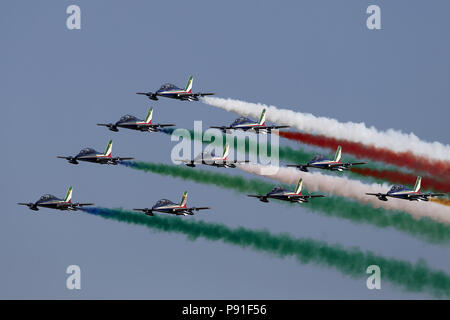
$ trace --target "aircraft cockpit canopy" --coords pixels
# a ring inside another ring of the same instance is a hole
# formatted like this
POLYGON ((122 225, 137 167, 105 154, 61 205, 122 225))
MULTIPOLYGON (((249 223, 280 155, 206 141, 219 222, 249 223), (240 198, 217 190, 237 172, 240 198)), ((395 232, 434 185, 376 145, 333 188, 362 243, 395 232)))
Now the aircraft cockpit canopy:
POLYGON ((284 192, 287 190, 284 187, 280 186, 275 186, 270 192, 271 193, 275 193, 284 192))
POLYGON ((158 207, 163 206, 174 204, 173 202, 167 199, 160 199, 162 200, 158 200, 154 206, 154 207, 158 207))
POLYGON ((397 192, 405 189, 406 188, 402 185, 395 185, 393 186, 392 186, 389 192, 397 192))
POLYGON ((240 117, 236 119, 232 124, 232 125, 236 125, 248 122, 250 122, 250 120, 246 117, 240 117))
POLYGON ((41 196, 39 200, 40 201, 48 201, 57 199, 56 197, 50 194, 46 194, 42 196, 41 196))
POLYGON ((89 154, 98 153, 98 152, 91 148, 86 148, 82 149, 79 153, 80 156, 89 154))
POLYGON ((119 121, 120 122, 134 121, 138 120, 135 116, 127 114, 127 115, 122 116, 119 121))
POLYGON ((167 84, 163 84, 160 88, 159 91, 165 91, 177 89, 181 89, 179 88, 174 85, 170 83, 165 83, 167 84))
POLYGON ((310 161, 313 162, 324 160, 328 160, 324 157, 326 156, 320 155, 315 155, 313 159, 310 161))

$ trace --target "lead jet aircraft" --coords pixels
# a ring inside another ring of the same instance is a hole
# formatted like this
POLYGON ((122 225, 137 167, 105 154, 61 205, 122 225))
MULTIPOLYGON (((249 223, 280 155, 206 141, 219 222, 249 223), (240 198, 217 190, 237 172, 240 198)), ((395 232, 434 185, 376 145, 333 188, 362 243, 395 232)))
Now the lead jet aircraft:
POLYGON ((301 193, 302 185, 302 179, 300 178, 297 185, 295 191, 291 191, 287 190, 283 187, 279 186, 275 186, 272 190, 265 195, 247 195, 250 197, 254 197, 258 198, 261 202, 269 202, 269 198, 286 201, 300 203, 309 202, 309 198, 324 197, 326 196, 322 195, 304 195, 301 193))
POLYGON ((223 154, 220 158, 213 153, 203 153, 197 156, 193 160, 179 159, 176 160, 183 162, 186 166, 193 167, 199 164, 209 165, 211 166, 227 168, 235 168, 237 164, 249 163, 249 160, 237 161, 239 160, 228 160, 229 150, 229 144, 226 144, 223 153, 223 154))
POLYGON ((187 208, 187 196, 188 194, 186 190, 182 197, 181 204, 176 204, 171 201, 166 199, 162 199, 156 202, 156 204, 152 208, 136 209, 132 209, 136 211, 141 211, 150 216, 154 216, 154 212, 158 212, 179 215, 194 215, 193 211, 198 211, 203 210, 210 209, 210 207, 193 207, 187 208))
POLYGON ((421 183, 421 177, 418 175, 415 185, 413 189, 410 189, 402 185, 396 185, 392 186, 390 190, 386 194, 380 193, 366 193, 367 195, 371 195, 376 196, 379 200, 384 201, 388 201, 388 197, 407 200, 412 201, 429 201, 428 197, 434 197, 443 196, 446 194, 440 193, 420 193, 421 183))
POLYGON ((366 162, 342 163, 341 162, 341 156, 342 150, 341 146, 338 146, 334 159, 329 159, 321 155, 317 155, 310 161, 306 164, 290 164, 286 166, 291 167, 296 167, 300 170, 304 172, 308 172, 308 167, 313 168, 329 170, 334 171, 341 171, 348 170, 350 166, 365 164, 366 162))
POLYGON ((257 133, 261 132, 262 133, 271 133, 272 130, 277 129, 285 128, 289 128, 291 126, 266 126, 265 121, 266 109, 263 109, 262 113, 260 117, 259 121, 253 121, 245 117, 241 117, 237 119, 229 126, 212 126, 209 128, 213 128, 220 129, 224 134, 232 130, 254 131, 257 133))
POLYGON ((96 124, 99 126, 104 126, 108 127, 112 131, 117 132, 119 131, 118 127, 123 128, 134 130, 151 132, 155 132, 159 131, 159 128, 167 127, 171 126, 175 126, 175 124, 153 124, 152 121, 153 108, 150 108, 147 115, 145 120, 138 119, 134 116, 128 114, 121 117, 115 124, 111 123, 105 124, 96 124))
POLYGON ((102 164, 108 164, 117 165, 119 161, 130 160, 135 159, 131 157, 111 157, 112 147, 112 140, 110 140, 107 147, 105 152, 101 153, 91 148, 87 148, 83 149, 75 156, 57 156, 57 158, 65 159, 69 161, 69 163, 74 164, 78 164, 78 161, 83 161, 102 164))
POLYGON ((48 194, 44 195, 37 201, 33 203, 17 203, 20 205, 26 205, 30 209, 34 211, 38 211, 40 209, 37 207, 42 207, 61 210, 67 210, 76 211, 78 207, 88 206, 95 205, 92 203, 71 203, 72 195, 72 187, 70 187, 68 191, 64 200, 58 198, 52 195, 48 194))
POLYGON ((198 97, 201 97, 210 95, 214 95, 216 93, 193 93, 192 90, 193 82, 193 78, 191 75, 186 86, 184 89, 179 88, 174 85, 170 83, 163 84, 156 92, 137 92, 137 94, 146 96, 152 100, 158 100, 158 96, 163 97, 181 100, 198 101, 198 97))

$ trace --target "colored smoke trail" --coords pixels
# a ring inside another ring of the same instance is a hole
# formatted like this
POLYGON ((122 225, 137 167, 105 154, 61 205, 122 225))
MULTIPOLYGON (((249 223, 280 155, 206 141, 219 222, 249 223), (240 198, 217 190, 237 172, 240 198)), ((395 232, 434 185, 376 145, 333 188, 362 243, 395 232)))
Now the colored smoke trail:
POLYGON ((364 145, 359 143, 321 136, 297 132, 289 132, 283 131, 278 134, 285 138, 320 147, 330 149, 334 151, 338 145, 341 145, 344 153, 351 154, 362 159, 366 158, 391 164, 401 167, 404 167, 429 173, 437 177, 445 176, 450 177, 450 162, 446 161, 431 160, 421 156, 415 155, 410 152, 396 152, 382 148, 364 145))
MULTIPOLYGON (((388 181, 395 184, 398 183, 405 185, 412 185, 415 183, 417 176, 410 173, 400 172, 402 171, 384 170, 358 167, 354 167, 349 169, 350 171, 359 175, 367 177, 371 177, 377 179, 388 181)), ((450 192, 450 181, 446 182, 435 179, 429 176, 422 176, 422 190, 429 190, 445 192, 450 192)))
POLYGON ((343 123, 331 118, 323 117, 317 117, 311 114, 298 112, 287 109, 280 109, 274 106, 270 106, 237 100, 209 97, 203 97, 202 102, 212 106, 235 112, 243 116, 250 116, 257 119, 259 118, 263 109, 266 109, 266 119, 279 125, 288 125, 302 131, 334 138, 345 141, 350 141, 384 149, 389 149, 395 152, 410 153, 430 159, 450 161, 450 146, 437 142, 428 142, 420 140, 414 133, 406 134, 400 131, 391 129, 384 131, 380 131, 373 127, 368 127, 363 123, 357 123, 349 122, 343 123))
MULTIPOLYGON (((370 224, 380 228, 387 228, 391 227, 403 232, 430 242, 441 243, 448 243, 450 239, 450 228, 442 224, 427 218, 423 218, 419 220, 415 219, 409 214, 402 212, 389 212, 383 209, 360 204, 354 201, 350 201, 339 197, 326 197, 303 204, 308 209, 326 216, 347 219, 355 223, 361 223, 370 224)), ((146 172, 150 172, 161 175, 184 179, 204 184, 214 185, 218 187, 233 190, 240 193, 257 193, 266 193, 274 186, 259 179, 247 179, 240 176, 224 174, 171 165, 146 162, 128 161, 121 164, 131 168, 146 172)))
POLYGON ((408 201, 397 199, 392 199, 386 202, 378 200, 377 197, 366 195, 367 192, 372 193, 383 193, 387 191, 388 186, 374 183, 370 184, 365 184, 359 181, 349 179, 345 177, 332 176, 319 173, 302 172, 292 168, 287 168, 263 166, 255 164, 247 164, 237 166, 246 172, 264 176, 288 184, 294 184, 301 178, 303 178, 304 183, 308 190, 313 192, 322 191, 332 195, 343 197, 350 198, 362 204, 369 204, 376 208, 381 208, 409 213, 417 218, 427 217, 446 224, 450 225, 450 209, 445 206, 433 203, 425 202, 408 201), (264 172, 270 172, 270 175, 265 174, 264 172))
POLYGON ((165 232, 178 233, 186 235, 190 241, 201 238, 211 241, 219 241, 241 247, 273 254, 281 258, 294 257, 302 264, 309 263, 338 270, 344 274, 356 278, 367 278, 366 270, 369 265, 378 265, 382 271, 382 279, 409 291, 416 292, 426 292, 439 297, 450 297, 450 277, 445 272, 431 269, 422 259, 414 264, 409 262, 391 258, 386 258, 375 254, 369 251, 365 252, 355 248, 347 249, 337 245, 330 245, 325 242, 304 238, 295 238, 287 234, 272 234, 266 230, 252 230, 241 227, 233 228, 221 224, 190 220, 184 218, 172 217, 149 216, 119 209, 95 208, 82 208, 85 212, 108 219, 143 226, 165 232))
MULTIPOLYGON (((396 170, 392 167, 377 165, 372 163, 368 163, 360 167, 354 167, 350 169, 350 171, 356 179, 358 176, 387 181, 394 184, 399 184, 410 185, 414 183, 417 177, 416 175, 396 170)), ((279 159, 290 163, 291 164, 304 164, 310 161, 315 155, 314 153, 305 151, 300 149, 294 149, 288 146, 279 146, 279 159)), ((440 180, 428 175, 422 175, 423 181, 422 189, 443 192, 450 192, 450 179, 445 181, 440 180)), ((236 137, 233 142, 233 149, 237 149, 238 144, 244 142, 246 152, 250 152, 253 150, 257 150, 257 154, 259 154, 259 149, 264 143, 252 142, 256 144, 255 148, 252 148, 250 140, 241 141, 236 137)), ((350 162, 356 162, 359 160, 344 155, 344 159, 341 161, 350 162)), ((171 128, 169 129, 164 129, 164 133, 171 134, 175 129, 171 128)), ((269 142, 262 148, 265 150, 271 150, 271 146, 269 142)), ((292 134, 289 132, 280 132, 281 137, 285 134, 292 134)), ((190 131, 191 139, 194 139, 194 135, 193 131, 190 131)), ((225 145, 225 136, 223 135, 223 145, 225 145)), ((333 158, 332 153, 328 157, 333 158)), ((331 148, 334 152, 337 147, 335 148, 331 148)))
POLYGON ((434 199, 430 199, 430 201, 438 203, 446 206, 450 206, 450 199, 446 198, 432 198, 434 199))

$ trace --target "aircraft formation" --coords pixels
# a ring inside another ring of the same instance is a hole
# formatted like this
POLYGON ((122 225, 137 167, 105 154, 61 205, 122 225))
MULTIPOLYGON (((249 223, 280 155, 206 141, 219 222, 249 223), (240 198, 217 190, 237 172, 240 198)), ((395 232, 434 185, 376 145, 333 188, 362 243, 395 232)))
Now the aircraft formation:
MULTIPOLYGON (((140 119, 132 115, 126 114, 114 123, 98 123, 97 126, 103 126, 114 132, 118 132, 119 128, 145 132, 157 132, 166 127, 172 127, 176 124, 161 124, 152 122, 153 108, 150 108, 145 119, 140 119)), ((146 96, 151 100, 157 101, 161 97, 186 101, 198 101, 200 97, 214 95, 215 93, 192 93, 193 78, 191 75, 184 90, 170 83, 163 84, 156 92, 137 92, 137 94, 146 96)), ((113 143, 110 139, 105 152, 99 152, 92 148, 84 148, 77 154, 73 156, 57 156, 57 158, 64 159, 73 164, 79 164, 80 161, 100 164, 115 165, 128 160, 133 160, 133 157, 112 157, 112 147, 113 143)), ((342 148, 338 146, 335 156, 331 159, 321 155, 317 155, 307 163, 299 164, 288 164, 287 167, 294 167, 303 172, 308 172, 309 168, 342 172, 353 166, 366 164, 366 162, 341 162, 342 148)), ((375 196, 382 201, 388 201, 388 197, 412 201, 429 201, 429 198, 443 196, 443 193, 420 193, 422 177, 418 176, 414 188, 410 189, 402 185, 395 185, 386 193, 365 193, 371 196, 375 196)), ((149 216, 153 216, 155 212, 177 215, 192 215, 197 211, 210 209, 210 207, 187 207, 187 191, 185 191, 179 204, 167 199, 160 199, 150 208, 137 208, 132 210, 142 212, 149 216)), ((276 186, 266 194, 248 195, 266 203, 271 199, 279 200, 294 203, 307 203, 313 198, 320 198, 326 195, 302 194, 302 179, 300 179, 295 190, 288 190, 282 186, 276 186)), ((82 207, 95 205, 92 203, 72 203, 72 187, 70 187, 64 199, 58 198, 50 194, 46 194, 36 201, 27 203, 17 203, 26 206, 31 210, 38 211, 39 207, 52 209, 76 211, 82 207)), ((273 130, 290 127, 288 126, 267 126, 265 122, 267 109, 263 109, 259 120, 254 121, 242 116, 228 126, 210 126, 226 134, 235 130, 248 131, 264 134, 271 134, 273 130)), ((237 164, 249 163, 248 160, 240 161, 228 159, 230 145, 226 144, 222 155, 218 156, 211 152, 204 152, 192 159, 176 159, 190 168, 197 165, 205 165, 224 168, 235 168, 237 164)))

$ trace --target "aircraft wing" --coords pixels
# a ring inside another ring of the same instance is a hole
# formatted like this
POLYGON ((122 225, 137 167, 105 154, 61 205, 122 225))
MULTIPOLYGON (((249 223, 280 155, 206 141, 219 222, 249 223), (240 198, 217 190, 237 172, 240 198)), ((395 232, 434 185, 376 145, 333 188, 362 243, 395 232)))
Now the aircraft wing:
POLYGON ((379 200, 384 201, 388 201, 387 197, 389 196, 387 194, 377 193, 366 193, 366 195, 376 196, 379 200))
POLYGON ((177 215, 193 215, 193 214, 194 211, 198 211, 203 210, 210 209, 210 207, 193 207, 189 208, 182 208, 174 209, 174 213, 177 215))
POLYGON ((175 161, 179 161, 185 164, 192 164, 196 163, 197 164, 201 164, 201 161, 197 161, 189 159, 175 159, 175 161))
POLYGON ((29 207, 34 205, 34 203, 16 203, 19 205, 24 205, 29 206, 29 207))
POLYGON ((65 202, 63 203, 59 203, 58 202, 57 207, 71 207, 73 208, 87 206, 91 206, 95 204, 93 203, 75 203, 65 202))
POLYGON ((250 163, 250 160, 235 160, 231 163, 238 164, 250 163))
POLYGON ((290 126, 265 126, 265 129, 279 129, 286 128, 290 128, 290 126))
POLYGON ((285 166, 290 167, 295 167, 304 172, 308 172, 308 169, 306 168, 311 167, 311 166, 307 164, 289 164, 285 166))
POLYGON ((194 93, 193 95, 197 97, 199 96, 201 97, 206 96, 215 95, 215 93, 204 93, 198 92, 200 93, 194 93))
POLYGON ((76 158, 71 156, 57 156, 57 158, 64 159, 68 160, 70 162, 68 163, 74 164, 78 164, 78 162, 76 158))
POLYGON ((175 126, 175 124, 140 124, 137 126, 142 127, 154 127, 152 128, 164 127, 175 126))
POLYGON ((144 95, 148 97, 149 99, 154 100, 158 100, 157 94, 152 92, 137 92, 136 94, 140 95, 144 95))
POLYGON ((228 130, 234 129, 230 126, 212 126, 209 128, 215 128, 223 131, 228 130))
POLYGON ((266 203, 269 202, 267 195, 247 195, 248 197, 252 197, 257 198, 261 201, 266 203))
POLYGON ((346 167, 350 167, 354 165, 359 165, 366 164, 366 162, 356 162, 352 163, 339 163, 329 164, 328 166, 332 168, 333 167, 337 167, 341 166, 346 167))
POLYGON ((210 207, 192 207, 190 208, 184 209, 189 211, 193 212, 191 211, 197 211, 211 209, 210 207))
POLYGON ((184 96, 203 97, 202 96, 216 95, 214 94, 216 93, 200 93, 202 92, 195 93, 185 92, 183 93, 177 93, 177 95, 181 97, 184 96))
POLYGON ((115 157, 111 159, 118 161, 130 160, 134 160, 134 158, 132 157, 115 157))
POLYGON ((142 209, 137 208, 133 208, 133 211, 139 211, 143 212, 147 215, 153 216, 154 214, 153 215, 153 210, 148 208, 142 209))
POLYGON ((37 211, 39 210, 36 204, 34 203, 18 203, 18 205, 25 205, 29 207, 29 209, 34 210, 32 211, 37 211))
POLYGON ((76 203, 72 205, 75 206, 82 207, 85 206, 92 206, 95 204, 93 203, 76 203))
POLYGON ((326 197, 323 195, 288 195, 290 196, 286 196, 288 200, 305 199, 321 197, 326 197))
POLYGON ((312 198, 325 197, 325 195, 300 195, 299 198, 312 198))
POLYGON ((445 196, 445 194, 441 193, 419 193, 421 194, 416 194, 410 195, 409 194, 408 199, 416 200, 417 199, 428 199, 428 197, 432 197, 445 196))

